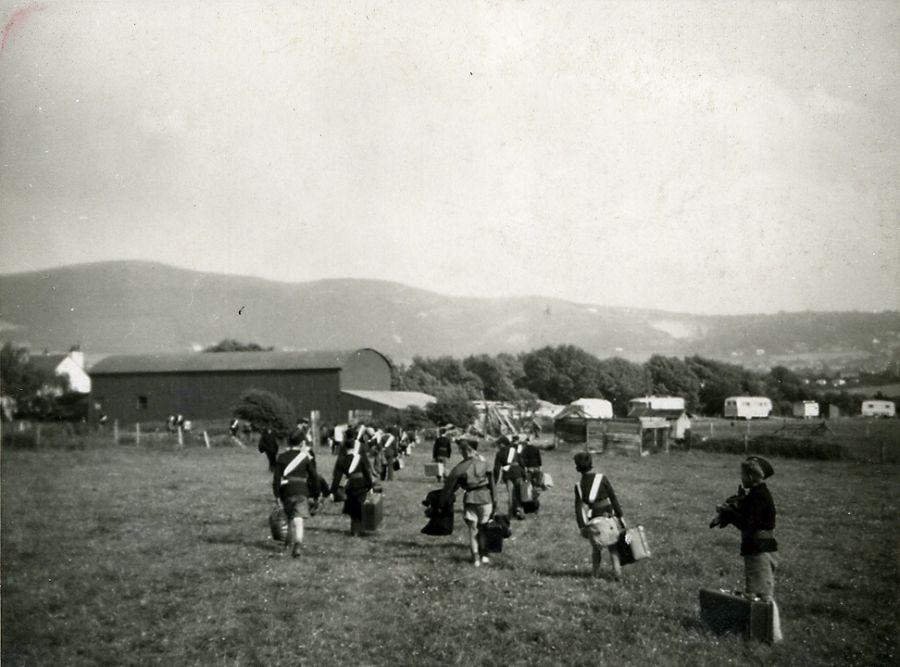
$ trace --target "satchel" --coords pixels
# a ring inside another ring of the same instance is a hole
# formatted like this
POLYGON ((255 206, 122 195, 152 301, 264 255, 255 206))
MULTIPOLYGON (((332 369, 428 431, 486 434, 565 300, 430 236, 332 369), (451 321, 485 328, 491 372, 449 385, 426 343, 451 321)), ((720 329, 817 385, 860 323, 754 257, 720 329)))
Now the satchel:
POLYGON ((272 539, 278 541, 286 542, 289 531, 287 516, 280 504, 276 504, 269 516, 269 523, 272 539))

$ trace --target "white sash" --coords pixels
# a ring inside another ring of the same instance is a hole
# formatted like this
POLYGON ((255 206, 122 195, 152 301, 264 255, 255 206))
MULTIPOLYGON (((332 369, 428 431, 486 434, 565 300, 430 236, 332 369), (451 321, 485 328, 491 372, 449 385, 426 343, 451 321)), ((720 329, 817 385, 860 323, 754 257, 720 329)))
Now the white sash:
POLYGON ((354 472, 358 466, 360 462, 361 458, 358 452, 354 451, 353 453, 353 457, 347 471, 348 476, 354 472))
POLYGON ((595 501, 601 484, 603 475, 599 473, 595 473, 587 500, 582 497, 581 484, 576 485, 576 489, 579 497, 582 503, 591 504, 595 501))
POLYGON ((308 458, 308 451, 304 451, 294 458, 285 468, 282 474, 281 484, 284 485, 288 483, 287 477, 304 459, 308 458))

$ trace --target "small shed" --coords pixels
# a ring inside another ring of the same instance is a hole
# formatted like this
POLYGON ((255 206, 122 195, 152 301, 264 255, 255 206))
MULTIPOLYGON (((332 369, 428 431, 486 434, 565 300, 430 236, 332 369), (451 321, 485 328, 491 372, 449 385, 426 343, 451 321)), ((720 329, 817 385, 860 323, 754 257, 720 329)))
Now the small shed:
POLYGON ((687 431, 691 428, 691 421, 687 412, 683 409, 656 409, 638 405, 640 406, 633 407, 628 416, 634 418, 660 418, 665 420, 669 427, 669 435, 673 440, 680 441, 685 439, 687 431))
POLYGON ((819 405, 817 401, 812 400, 796 401, 792 405, 792 413, 794 417, 807 419, 819 417, 819 405))

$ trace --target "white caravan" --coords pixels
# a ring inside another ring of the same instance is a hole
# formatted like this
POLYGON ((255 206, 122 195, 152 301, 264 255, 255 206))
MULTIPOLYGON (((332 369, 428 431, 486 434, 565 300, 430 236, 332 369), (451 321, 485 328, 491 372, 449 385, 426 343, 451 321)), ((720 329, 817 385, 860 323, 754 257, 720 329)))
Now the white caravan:
POLYGON ((861 411, 862 416, 883 417, 893 417, 897 414, 894 402, 885 400, 867 400, 862 402, 861 411))
POLYGON ((629 400, 629 412, 636 407, 646 407, 655 410, 685 410, 685 398, 673 396, 646 396, 629 400))
POLYGON ((766 397, 756 396, 740 396, 736 397, 727 397, 724 403, 723 414, 724 418, 739 418, 743 419, 764 418, 768 418, 772 410, 772 403, 770 399, 766 397))

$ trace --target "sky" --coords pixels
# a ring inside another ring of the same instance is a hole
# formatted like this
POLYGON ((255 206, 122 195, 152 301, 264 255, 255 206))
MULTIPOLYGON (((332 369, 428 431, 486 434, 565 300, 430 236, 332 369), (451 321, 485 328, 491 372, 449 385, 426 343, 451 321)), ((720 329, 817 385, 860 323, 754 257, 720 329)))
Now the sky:
POLYGON ((151 260, 203 271, 249 275, 290 282, 345 277, 391 280, 446 294, 491 297, 537 295, 590 303, 711 314, 815 310, 900 309, 900 110, 900 2, 607 2, 321 2, 0 2, 0 274, 79 263, 127 259, 151 260))

